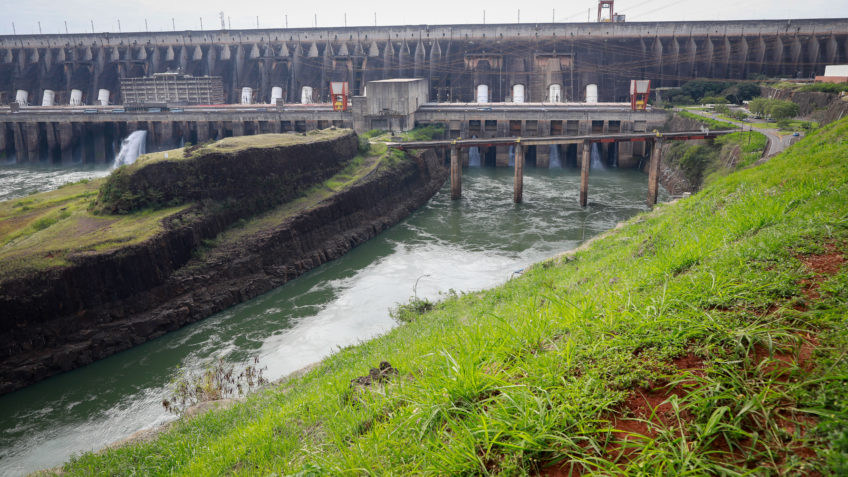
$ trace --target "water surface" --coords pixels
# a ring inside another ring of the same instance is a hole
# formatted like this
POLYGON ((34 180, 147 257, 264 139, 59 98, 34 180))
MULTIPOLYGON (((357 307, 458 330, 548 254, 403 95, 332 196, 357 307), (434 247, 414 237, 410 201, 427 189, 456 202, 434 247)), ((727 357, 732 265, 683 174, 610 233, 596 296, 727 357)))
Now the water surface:
POLYGON ((0 399, 0 475, 18 475, 63 463, 72 455, 102 447, 141 429, 154 427, 174 418, 160 406, 177 368, 198 369, 213 356, 237 363, 257 355, 269 378, 278 379, 345 346, 383 334, 395 325, 387 310, 412 296, 416 281, 418 297, 436 298, 450 290, 473 291, 502 283, 519 270, 535 262, 579 245, 585 240, 646 209, 647 175, 629 170, 593 170, 590 175, 589 204, 585 209, 578 206, 579 172, 573 169, 545 170, 525 169, 524 204, 512 204, 512 169, 471 168, 464 171, 462 201, 450 201, 449 184, 410 218, 337 260, 324 265, 278 289, 158 339, 80 369, 50 379, 0 399))

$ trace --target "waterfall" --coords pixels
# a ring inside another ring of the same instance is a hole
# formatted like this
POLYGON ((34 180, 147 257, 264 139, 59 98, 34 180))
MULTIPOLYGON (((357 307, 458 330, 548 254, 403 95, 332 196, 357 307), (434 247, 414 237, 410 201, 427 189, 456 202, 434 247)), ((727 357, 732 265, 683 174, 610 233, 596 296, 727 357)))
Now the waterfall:
POLYGON ((132 133, 126 138, 122 140, 122 142, 120 150, 114 161, 112 168, 114 169, 124 165, 129 165, 135 162, 138 156, 146 153, 146 141, 147 131, 140 130, 132 133))
POLYGON ((508 163, 508 167, 514 167, 515 165, 515 146, 510 144, 509 149, 509 154, 508 152, 509 158, 508 163))
POLYGON ((551 145, 550 148, 549 159, 550 157, 549 166, 550 169, 562 169, 562 163, 560 153, 560 148, 556 145, 551 145))
POLYGON ((605 169, 601 158, 601 145, 598 143, 591 143, 591 169, 605 169))

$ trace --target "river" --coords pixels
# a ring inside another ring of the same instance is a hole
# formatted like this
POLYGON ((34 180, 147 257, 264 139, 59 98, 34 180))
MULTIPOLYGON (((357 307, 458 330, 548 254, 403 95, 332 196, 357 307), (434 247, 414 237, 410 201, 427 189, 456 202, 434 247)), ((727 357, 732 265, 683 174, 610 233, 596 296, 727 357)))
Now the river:
MULTIPOLYGON (((61 464, 75 454, 98 449, 140 430, 157 426, 175 418, 160 406, 178 369, 199 369, 214 356, 237 364, 256 356, 269 379, 277 379, 331 354, 334 350, 383 334, 395 325, 387 310, 414 295, 435 299, 451 290, 464 291, 478 290, 500 284, 530 264, 572 248, 646 208, 647 175, 631 170, 591 170, 588 208, 578 207, 579 171, 572 169, 544 170, 525 168, 524 204, 512 204, 512 169, 473 168, 463 171, 463 200, 451 202, 448 183, 432 200, 406 220, 343 256, 273 291, 187 327, 127 351, 0 398, 0 476, 15 476, 61 464)), ((0 184, 0 194, 6 193, 6 182, 0 184)))

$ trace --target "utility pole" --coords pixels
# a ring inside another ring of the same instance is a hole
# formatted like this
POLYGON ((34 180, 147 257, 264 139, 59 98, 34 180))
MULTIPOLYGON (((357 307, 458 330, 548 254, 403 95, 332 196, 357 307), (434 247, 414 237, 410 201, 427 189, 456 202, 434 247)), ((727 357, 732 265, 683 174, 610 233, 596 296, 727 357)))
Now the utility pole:
POLYGON ((259 18, 257 14, 256 19, 256 27, 258 30, 259 26, 259 18))
POLYGON ((92 32, 93 34, 95 30, 94 27, 93 19, 90 20, 91 24, 92 32))
POLYGON ((172 19, 172 25, 173 31, 176 31, 175 26, 175 20, 173 16, 172 19))
POLYGON ((14 22, 11 22, 13 31, 13 35, 16 35, 16 31, 15 24, 14 22))
POLYGON ((377 24, 377 15, 375 11, 374 13, 374 25, 376 28, 377 24))
POLYGON ((517 12, 517 23, 520 23, 520 9, 518 9, 517 12))
POLYGON ((483 13, 483 23, 485 26, 486 22, 486 11, 484 8, 483 13))
POLYGON ((123 32, 121 30, 121 25, 119 17, 117 20, 118 30, 119 33, 123 32))
POLYGON ((318 26, 317 17, 317 13, 315 13, 314 16, 314 20, 315 28, 319 27, 318 26))
POLYGON ((39 34, 42 34, 42 30, 40 21, 38 21, 39 34))
POLYGON ((202 17, 203 16, 199 17, 200 23, 200 30, 203 31, 203 26, 202 17))
POLYGON ((555 23, 555 9, 556 8, 552 9, 552 23, 555 23))
POLYGON ((225 17, 224 12, 222 11, 219 12, 219 17, 221 28, 221 30, 226 30, 226 25, 224 17, 225 17))
POLYGON ((66 19, 64 22, 66 33, 67 34, 69 34, 68 27, 66 19))
POLYGON ((344 16, 344 25, 346 29, 347 26, 347 15, 345 11, 344 16))
POLYGON ((285 26, 287 30, 289 26, 288 25, 288 17, 286 13, 285 18, 285 26))
POLYGON ((146 32, 150 31, 148 29, 148 21, 145 17, 144 21, 145 25, 145 32, 146 32))

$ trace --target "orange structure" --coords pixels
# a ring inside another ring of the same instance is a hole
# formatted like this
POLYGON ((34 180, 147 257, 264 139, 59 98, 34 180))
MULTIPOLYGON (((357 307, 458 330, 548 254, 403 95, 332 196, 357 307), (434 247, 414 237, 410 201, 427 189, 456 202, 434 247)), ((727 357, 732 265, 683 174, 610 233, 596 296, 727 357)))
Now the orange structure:
POLYGON ((615 17, 614 16, 614 0, 600 0, 598 4, 598 22, 613 22, 615 17), (605 16, 603 13, 604 10, 608 10, 609 14, 605 16))
POLYGON ((330 86, 333 108, 334 111, 347 111, 348 109, 349 87, 348 82, 330 82, 330 86))
POLYGON ((646 110, 650 94, 650 80, 631 80, 630 92, 631 102, 631 107, 633 111, 642 111, 646 110))

